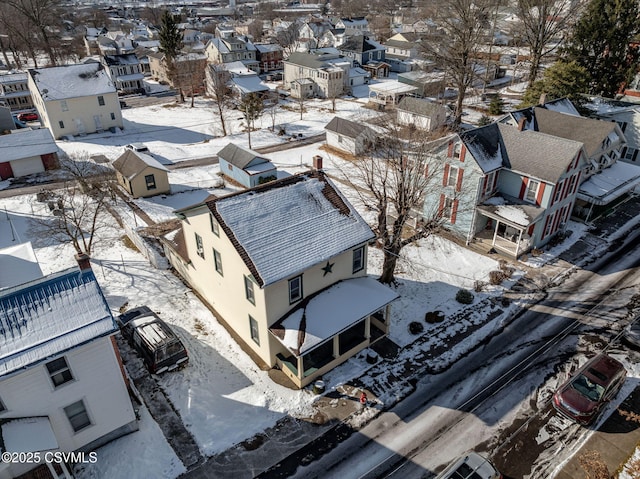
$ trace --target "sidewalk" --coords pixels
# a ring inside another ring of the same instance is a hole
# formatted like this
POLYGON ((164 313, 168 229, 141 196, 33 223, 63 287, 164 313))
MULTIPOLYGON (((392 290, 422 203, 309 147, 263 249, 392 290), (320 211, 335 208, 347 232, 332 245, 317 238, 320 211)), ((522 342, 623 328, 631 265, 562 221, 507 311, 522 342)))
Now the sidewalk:
POLYGON ((602 425, 598 430, 594 432, 580 449, 572 457, 557 475, 555 479, 583 479, 586 471, 579 465, 579 458, 586 452, 595 451, 599 452, 602 460, 607 464, 608 469, 611 474, 615 473, 629 458, 640 443, 640 425, 624 418, 619 411, 632 412, 640 415, 640 386, 637 386, 634 390, 623 402, 620 406, 602 425))

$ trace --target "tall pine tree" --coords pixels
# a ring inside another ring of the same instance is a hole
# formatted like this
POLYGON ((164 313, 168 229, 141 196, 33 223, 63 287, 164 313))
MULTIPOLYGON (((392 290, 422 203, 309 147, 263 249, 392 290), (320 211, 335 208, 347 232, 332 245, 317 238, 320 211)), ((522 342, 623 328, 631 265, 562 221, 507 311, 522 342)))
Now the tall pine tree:
POLYGON ((586 10, 573 29, 564 52, 568 61, 575 61, 587 70, 590 79, 589 88, 591 93, 611 97, 615 96, 622 84, 632 77, 638 58, 638 50, 630 46, 631 42, 640 31, 639 10, 637 0, 591 0, 586 10))
POLYGON ((183 47, 182 33, 178 29, 178 23, 181 18, 165 10, 162 15, 159 33, 159 39, 160 45, 159 49, 164 55, 164 60, 169 78, 173 88, 178 88, 180 92, 180 99, 184 102, 184 95, 181 83, 179 80, 179 73, 176 67, 176 59, 183 47))

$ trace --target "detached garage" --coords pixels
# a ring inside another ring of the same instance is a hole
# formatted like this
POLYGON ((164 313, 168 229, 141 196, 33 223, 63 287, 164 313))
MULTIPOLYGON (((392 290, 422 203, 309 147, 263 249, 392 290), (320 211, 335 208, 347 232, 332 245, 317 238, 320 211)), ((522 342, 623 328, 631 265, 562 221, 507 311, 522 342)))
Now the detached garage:
POLYGON ((32 129, 15 130, 10 134, 0 135, 0 148, 2 152, 0 159, 0 180, 5 180, 9 178, 20 177, 59 168, 58 149, 49 129, 32 129))

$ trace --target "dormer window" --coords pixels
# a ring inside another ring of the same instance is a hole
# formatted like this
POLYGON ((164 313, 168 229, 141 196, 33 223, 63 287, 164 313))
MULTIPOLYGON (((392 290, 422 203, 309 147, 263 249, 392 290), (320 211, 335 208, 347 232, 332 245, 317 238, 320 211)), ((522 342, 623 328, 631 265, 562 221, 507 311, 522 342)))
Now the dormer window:
POLYGON ((462 144, 459 142, 454 145, 454 149, 453 156, 455 158, 460 158, 461 151, 462 147, 462 144))

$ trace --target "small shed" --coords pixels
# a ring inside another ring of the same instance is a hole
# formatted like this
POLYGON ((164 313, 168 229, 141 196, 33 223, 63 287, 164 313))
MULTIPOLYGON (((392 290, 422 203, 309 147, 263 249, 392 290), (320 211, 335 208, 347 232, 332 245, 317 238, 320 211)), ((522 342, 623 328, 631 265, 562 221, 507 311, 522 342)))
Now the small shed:
POLYGON ((421 99, 413 97, 404 97, 397 106, 397 120, 400 125, 413 125, 420 130, 432 131, 443 125, 446 121, 447 115, 446 108, 442 105, 425 99, 421 99))
POLYGON ((263 183, 277 179, 277 168, 266 158, 254 151, 232 143, 230 143, 218 152, 220 171, 226 176, 247 188, 251 188, 263 183))
POLYGON ((444 72, 410 71, 412 72, 399 73, 397 77, 400 83, 412 86, 416 88, 416 94, 425 97, 441 97, 444 93, 445 87, 446 85, 444 72))
POLYGON ((357 155, 363 153, 369 145, 375 141, 375 132, 368 126, 335 116, 325 127, 327 144, 331 147, 341 150, 353 155, 357 155))
POLYGON ((148 197, 163 194, 170 193, 170 186, 168 176, 169 170, 156 159, 146 153, 127 150, 117 159, 113 163, 118 182, 133 198, 148 197))

